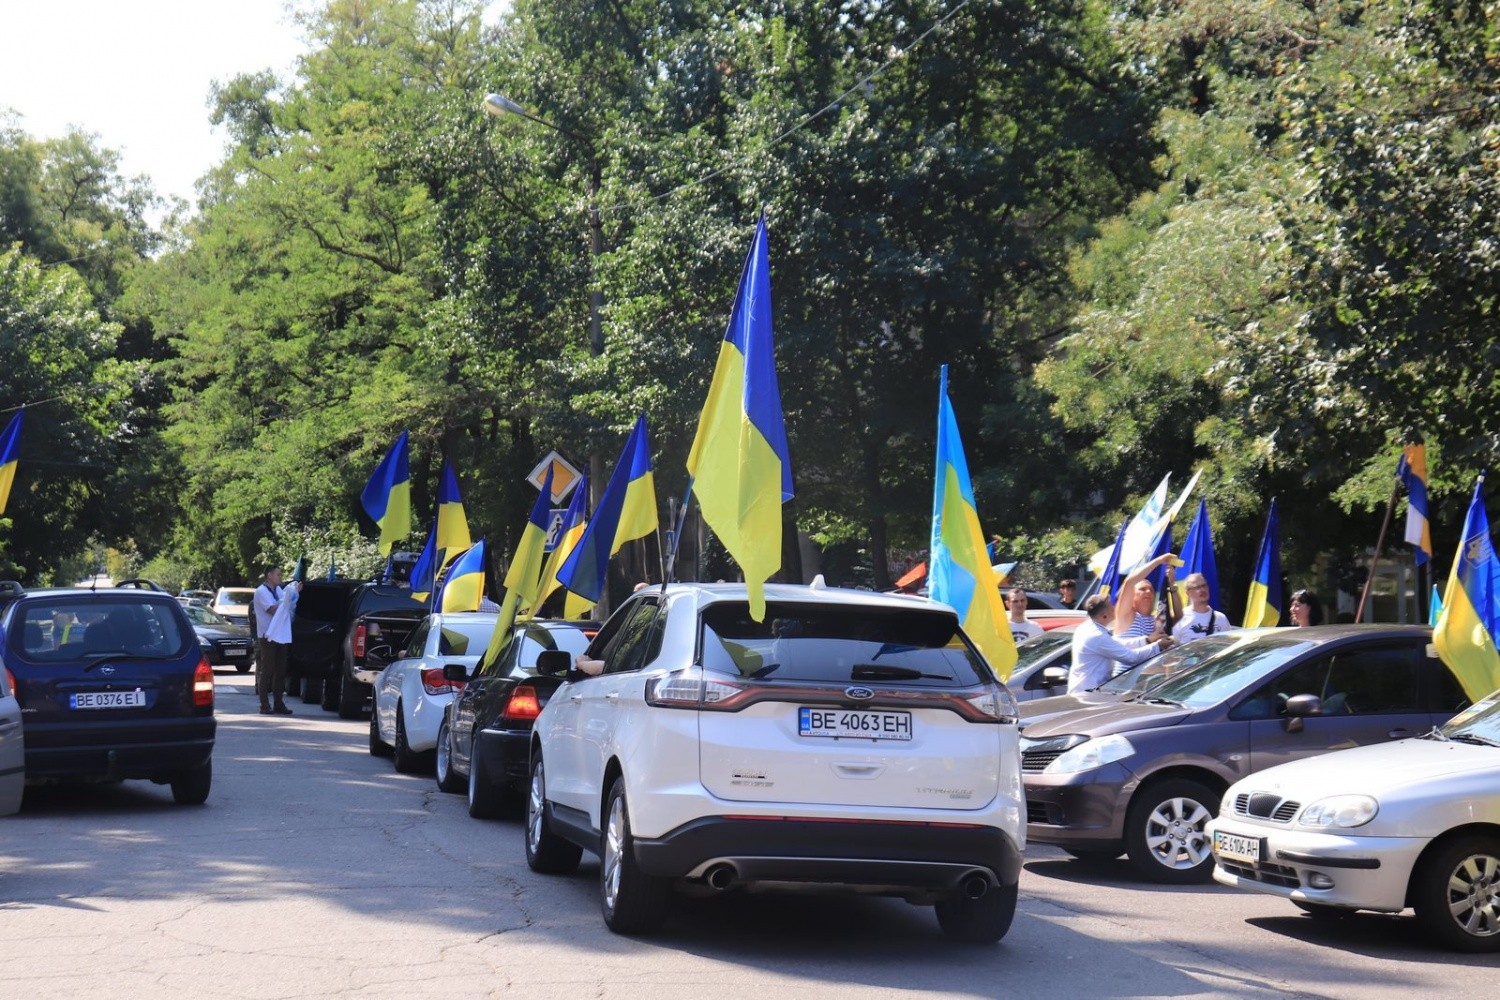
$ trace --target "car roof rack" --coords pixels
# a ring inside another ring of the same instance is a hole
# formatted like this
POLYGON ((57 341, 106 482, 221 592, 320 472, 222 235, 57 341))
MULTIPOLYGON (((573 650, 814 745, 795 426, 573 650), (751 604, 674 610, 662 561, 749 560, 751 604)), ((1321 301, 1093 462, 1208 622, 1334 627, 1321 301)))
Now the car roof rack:
POLYGON ((5 598, 25 596, 26 592, 24 587, 19 581, 11 580, 0 580, 0 597, 7 597, 5 598))

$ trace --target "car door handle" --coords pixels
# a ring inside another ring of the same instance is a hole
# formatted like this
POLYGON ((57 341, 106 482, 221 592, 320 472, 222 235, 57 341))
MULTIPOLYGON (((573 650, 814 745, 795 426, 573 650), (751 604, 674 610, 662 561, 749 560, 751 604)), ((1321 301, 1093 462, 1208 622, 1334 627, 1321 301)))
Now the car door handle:
POLYGON ((1409 738, 1414 734, 1411 730, 1403 727, 1399 727, 1389 731, 1387 735, 1389 739, 1402 739, 1409 738))
POLYGON ((620 696, 619 692, 611 692, 605 695, 606 700, 611 702, 618 701, 620 696))

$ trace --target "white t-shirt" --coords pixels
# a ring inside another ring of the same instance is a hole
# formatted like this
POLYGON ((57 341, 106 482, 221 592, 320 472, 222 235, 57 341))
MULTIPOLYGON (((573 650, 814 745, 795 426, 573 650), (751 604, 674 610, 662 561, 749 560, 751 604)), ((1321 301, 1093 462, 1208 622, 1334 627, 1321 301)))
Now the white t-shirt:
POLYGON ((1014 640, 1017 644, 1025 639, 1042 633, 1043 629, 1034 622, 1026 621, 1017 622, 1013 620, 1007 619, 1014 640))
POLYGON ((1227 618, 1222 612, 1211 609, 1202 613, 1194 612, 1190 607, 1173 627, 1171 635, 1178 645, 1190 642, 1210 634, 1210 624, 1213 633, 1228 631, 1231 628, 1227 618))
POLYGON ((269 641, 280 644, 290 644, 292 640, 291 625, 300 591, 296 586, 288 586, 283 588, 264 637, 269 641))

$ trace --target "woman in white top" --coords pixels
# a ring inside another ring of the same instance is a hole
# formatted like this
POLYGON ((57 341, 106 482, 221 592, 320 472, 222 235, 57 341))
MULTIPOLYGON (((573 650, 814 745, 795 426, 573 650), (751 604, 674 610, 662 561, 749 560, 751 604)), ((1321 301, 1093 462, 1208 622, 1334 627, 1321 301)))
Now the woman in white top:
POLYGON ((1212 608, 1209 601, 1209 585, 1203 574, 1194 572, 1184 580, 1184 587, 1187 593, 1189 605, 1172 629, 1172 637, 1179 645, 1184 644, 1214 633, 1228 630, 1230 626, 1226 616, 1212 608))

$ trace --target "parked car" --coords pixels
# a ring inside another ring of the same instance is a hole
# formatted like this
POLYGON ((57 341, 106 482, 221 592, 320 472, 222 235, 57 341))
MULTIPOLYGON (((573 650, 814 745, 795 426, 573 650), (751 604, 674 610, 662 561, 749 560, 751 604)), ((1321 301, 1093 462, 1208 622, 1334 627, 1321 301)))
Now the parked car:
POLYGON ((1066 689, 1068 670, 1071 664, 1071 645, 1073 628, 1046 631, 1017 643, 1017 662, 1005 684, 1019 704, 1049 698, 1066 689))
POLYGON ((1080 857, 1115 857, 1123 850, 1147 877, 1164 883, 1208 880, 1213 864, 1206 828, 1229 784, 1273 765, 1350 746, 1381 743, 1422 733, 1445 721, 1466 703, 1456 681, 1435 655, 1426 626, 1342 625, 1259 630, 1215 657, 1126 703, 1080 709, 1028 724, 1021 742, 1029 838, 1059 846, 1080 857))
POLYGON ((255 588, 241 587, 220 587, 215 594, 210 609, 238 626, 250 627, 252 618, 251 605, 255 588))
POLYGON ((197 606, 211 609, 215 596, 214 591, 189 589, 179 592, 176 599, 185 606, 197 606))
MULTIPOLYGON (((404 649, 411 631, 430 609, 413 599, 408 587, 384 582, 339 578, 307 580, 298 601, 297 613, 292 622, 293 639, 288 659, 289 688, 308 704, 320 704, 329 711, 340 709, 341 677, 354 650, 357 627, 362 617, 377 612, 402 610, 405 624, 374 641, 360 658, 379 665, 370 669, 377 670, 404 649)), ((362 691, 359 699, 344 717, 357 718, 365 699, 362 691)))
POLYGON ((459 663, 444 663, 444 671, 450 680, 466 682, 447 710, 437 734, 435 772, 439 789, 446 792, 467 791, 469 815, 478 818, 493 818, 522 803, 529 778, 529 743, 534 720, 561 682, 560 678, 537 676, 536 659, 543 650, 561 650, 573 655, 583 654, 600 626, 596 622, 532 620, 515 625, 497 659, 483 672, 468 671, 459 663))
POLYGON ((169 786, 179 804, 202 804, 210 792, 215 731, 213 674, 183 609, 170 594, 146 589, 40 589, 12 599, 0 616, 5 667, 13 678, 25 736, 26 781, 146 779, 169 786))
POLYGON ((386 666, 402 654, 414 630, 432 610, 426 604, 411 600, 410 591, 399 588, 367 586, 355 592, 348 613, 354 617, 344 630, 339 667, 325 680, 323 708, 336 710, 341 719, 358 719, 370 699, 374 684, 386 666))
POLYGON ((438 733, 447 708, 465 682, 448 678, 443 667, 457 664, 466 676, 477 664, 489 642, 498 616, 492 612, 433 613, 424 618, 412 633, 404 653, 382 671, 375 686, 371 714, 369 744, 371 755, 392 757, 397 771, 412 772, 432 769, 438 733))
POLYGON ((1029 608, 1025 613, 1026 620, 1035 623, 1045 631, 1049 631, 1077 626, 1085 620, 1087 616, 1083 611, 1070 609, 1050 609, 1046 608, 1038 609, 1029 608))
POLYGON ((183 606, 210 666, 232 666, 240 673, 248 673, 254 661, 254 641, 249 628, 236 625, 206 607, 191 604, 183 606))
POLYGON ((19 811, 24 790, 25 768, 25 751, 20 707, 14 692, 9 669, 0 669, 0 817, 19 811))
POLYGON ((1270 768, 1232 785, 1208 831, 1217 863, 1213 877, 1223 884, 1280 896, 1318 919, 1339 919, 1358 909, 1394 913, 1413 907, 1419 924, 1436 944, 1462 952, 1500 951, 1500 695, 1498 691, 1426 736, 1383 745, 1357 748, 1270 768))
POLYGON ((571 872, 585 850, 601 854, 601 906, 605 924, 618 933, 648 932, 665 918, 674 884, 680 879, 704 892, 788 888, 898 896, 934 907, 942 931, 959 942, 992 943, 1005 935, 1013 918, 1021 852, 1024 848, 1014 702, 946 606, 902 596, 783 585, 766 586, 763 621, 752 619, 744 585, 680 584, 633 594, 599 631, 584 658, 597 675, 570 670, 574 658, 560 649, 538 655, 539 673, 568 677, 534 723, 524 846, 528 865, 537 872, 571 872))

